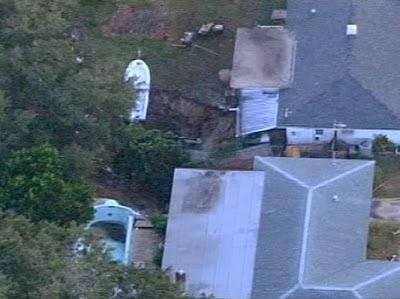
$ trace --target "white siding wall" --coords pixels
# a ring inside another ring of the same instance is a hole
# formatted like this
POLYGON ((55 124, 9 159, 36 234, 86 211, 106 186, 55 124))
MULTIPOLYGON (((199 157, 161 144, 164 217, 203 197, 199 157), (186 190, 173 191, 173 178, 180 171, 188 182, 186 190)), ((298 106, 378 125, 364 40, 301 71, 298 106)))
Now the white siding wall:
MULTIPOLYGON (((286 128, 287 142, 289 144, 298 144, 321 143, 327 143, 331 141, 334 135, 334 128, 313 128, 291 127, 286 128), (321 133, 323 134, 316 134, 321 133)), ((338 138, 343 140, 350 144, 356 144, 362 139, 374 139, 374 136, 381 134, 387 136, 394 144, 400 145, 400 130, 377 130, 357 129, 353 129, 346 128, 342 129, 336 129, 338 133, 338 138)))

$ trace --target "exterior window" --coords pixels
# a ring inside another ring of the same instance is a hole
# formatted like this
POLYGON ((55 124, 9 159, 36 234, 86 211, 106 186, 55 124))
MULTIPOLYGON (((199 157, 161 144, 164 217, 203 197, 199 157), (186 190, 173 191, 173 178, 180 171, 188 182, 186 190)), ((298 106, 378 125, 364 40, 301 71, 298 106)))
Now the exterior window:
POLYGON ((323 129, 316 129, 315 132, 316 135, 323 135, 323 129))

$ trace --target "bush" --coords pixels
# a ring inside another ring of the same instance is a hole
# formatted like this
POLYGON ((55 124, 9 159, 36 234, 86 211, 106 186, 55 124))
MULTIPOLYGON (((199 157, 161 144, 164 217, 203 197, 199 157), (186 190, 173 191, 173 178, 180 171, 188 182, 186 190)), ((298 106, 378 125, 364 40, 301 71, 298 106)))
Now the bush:
POLYGON ((376 154, 386 152, 394 152, 395 148, 395 145, 388 139, 386 135, 378 135, 374 138, 372 148, 374 154, 376 154))
POLYGON ((170 189, 172 184, 174 168, 181 167, 187 163, 188 157, 182 148, 175 135, 171 133, 165 133, 159 130, 148 130, 139 125, 132 125, 123 130, 121 137, 122 139, 119 146, 118 152, 114 161, 115 168, 118 173, 139 183, 149 188, 160 200, 164 206, 169 199, 170 189))
POLYGON ((4 209, 11 209, 27 217, 36 222, 43 220, 64 224, 74 221, 78 223, 84 223, 92 218, 93 209, 92 204, 93 194, 91 188, 83 181, 79 179, 72 181, 65 181, 59 153, 55 148, 47 144, 43 144, 35 147, 14 152, 6 162, 5 166, 0 174, 0 207, 4 209))
POLYGON ((155 231, 160 237, 164 238, 166 234, 167 224, 168 219, 166 215, 157 213, 156 213, 149 215, 149 219, 153 226, 155 231))

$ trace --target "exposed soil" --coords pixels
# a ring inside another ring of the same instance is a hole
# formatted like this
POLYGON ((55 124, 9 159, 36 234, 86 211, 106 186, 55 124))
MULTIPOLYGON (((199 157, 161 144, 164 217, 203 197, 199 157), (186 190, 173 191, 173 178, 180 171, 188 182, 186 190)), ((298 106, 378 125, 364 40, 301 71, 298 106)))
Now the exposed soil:
POLYGON ((126 231, 123 225, 114 223, 104 222, 98 222, 91 226, 99 235, 106 238, 108 237, 116 241, 120 242, 125 243, 126 231))
POLYGON ((254 146, 250 147, 236 151, 233 156, 223 160, 218 163, 217 167, 221 169, 238 170, 253 170, 254 162, 254 156, 272 156, 272 150, 270 144, 261 144, 254 146))
POLYGON ((224 140, 234 137, 235 131, 235 118, 236 116, 234 112, 227 112, 211 105, 197 102, 192 99, 184 97, 178 91, 153 90, 150 99, 147 125, 160 129, 173 131, 181 137, 193 139, 200 138, 202 143, 202 149, 207 150, 224 140))
POLYGON ((102 172, 94 178, 94 183, 96 187, 96 197, 103 198, 109 198, 118 200, 122 204, 126 205, 141 212, 145 214, 158 210, 157 201, 151 193, 143 191, 142 189, 135 185, 132 181, 121 179, 106 172, 102 172))
POLYGON ((169 35, 164 25, 165 14, 165 10, 163 5, 163 1, 158 1, 150 7, 139 7, 121 6, 110 20, 109 23, 103 26, 103 32, 108 36, 120 36, 124 35, 139 36, 148 36, 155 39, 166 39, 169 35))
POLYGON ((400 223, 400 200, 386 201, 381 201, 375 200, 372 202, 371 215, 373 218, 385 220, 400 223))

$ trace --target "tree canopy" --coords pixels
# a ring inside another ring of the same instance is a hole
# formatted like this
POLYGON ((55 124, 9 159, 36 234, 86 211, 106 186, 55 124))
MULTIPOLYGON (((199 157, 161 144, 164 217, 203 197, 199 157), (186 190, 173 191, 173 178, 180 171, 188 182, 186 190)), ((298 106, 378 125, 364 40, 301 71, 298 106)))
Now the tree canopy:
POLYGON ((132 103, 132 89, 121 80, 123 65, 110 59, 98 58, 89 40, 74 42, 70 35, 72 29, 79 25, 80 19, 79 13, 80 1, 74 0, 39 1, 7 0, 0 4, 0 149, 6 155, 10 150, 47 142, 57 145, 58 150, 75 143, 84 150, 99 154, 110 145, 114 131, 124 125, 124 118, 127 114, 132 103), (84 58, 84 63, 77 63, 77 57, 84 58))
POLYGON ((374 154, 376 154, 386 152, 394 152, 395 146, 388 138, 386 135, 376 135, 373 141, 372 148, 374 154))
POLYGON ((80 179, 73 181, 68 181, 63 178, 60 155, 56 149, 48 144, 44 144, 30 149, 25 149, 14 152, 6 162, 1 174, 0 187, 0 206, 4 209, 11 209, 18 213, 26 216, 34 221, 46 220, 62 224, 66 224, 72 221, 79 223, 83 223, 91 219, 92 215, 92 208, 93 194, 90 188, 80 179))
POLYGON ((159 130, 153 129, 146 129, 142 126, 138 125, 132 125, 123 130, 120 143, 119 150, 114 163, 118 171, 127 177, 132 178, 146 186, 156 194, 158 194, 161 201, 167 201, 172 183, 174 168, 183 166, 188 159, 175 135, 171 133, 165 133, 159 130))
POLYGON ((110 262, 109 255, 105 252, 95 236, 86 234, 87 242, 90 246, 91 250, 84 255, 75 255, 73 250, 74 244, 78 237, 85 234, 82 230, 73 226, 65 228, 46 222, 33 223, 22 216, 13 216, 0 212, 0 283, 0 297, 7 299, 20 299, 24 298, 37 299, 110 299, 118 290, 119 296, 114 298, 183 298, 182 292, 176 286, 172 284, 167 276, 158 270, 149 270, 120 265, 110 262))
MULTIPOLYGON (((107 57, 102 50, 104 39, 98 39, 98 28, 89 30, 86 21, 82 16, 83 9, 94 5, 90 0, 39 0, 35 1, 17 0, 0 0, 0 286, 0 298, 11 299, 27 298, 32 299, 98 299, 121 298, 181 298, 183 293, 158 269, 149 270, 119 265, 111 262, 100 241, 76 226, 92 219, 94 188, 88 183, 91 175, 101 167, 107 166, 117 153, 116 161, 123 176, 134 179, 165 201, 168 197, 174 167, 183 165, 186 157, 174 135, 156 130, 149 130, 137 125, 127 126, 126 119, 133 103, 131 87, 123 82, 122 77, 127 55, 121 58, 107 57), (84 235, 91 248, 84 256, 76 256, 72 250, 77 239, 84 235), (78 28, 84 31, 83 38, 78 41, 71 36, 71 32, 78 28)), ((114 45, 110 53, 119 47, 114 45)))

